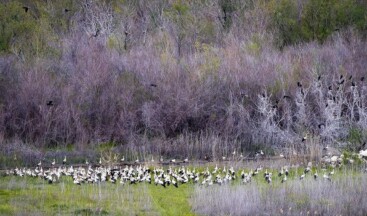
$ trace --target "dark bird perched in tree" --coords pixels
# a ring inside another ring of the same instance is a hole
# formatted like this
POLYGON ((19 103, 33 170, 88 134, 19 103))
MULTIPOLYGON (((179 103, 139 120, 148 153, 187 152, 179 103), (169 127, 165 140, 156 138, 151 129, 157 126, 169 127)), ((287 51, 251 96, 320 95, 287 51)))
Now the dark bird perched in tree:
POLYGON ((365 78, 366 77, 361 77, 360 81, 362 81, 363 82, 365 78))
POLYGON ((328 107, 328 103, 326 103, 325 107, 328 107))
POLYGON ((326 125, 322 123, 318 125, 319 130, 320 129, 326 125))
POLYGON ((302 87, 302 84, 299 82, 297 82, 297 86, 300 87, 302 87))
POLYGON ((364 142, 360 147, 359 146, 357 150, 359 151, 364 150, 366 146, 366 142, 364 142))
POLYGON ((304 92, 302 88, 301 91, 301 93, 304 97, 304 92))
POLYGON ((338 85, 342 85, 344 83, 344 79, 339 82, 337 82, 338 85))
POLYGON ((354 87, 355 87, 355 83, 353 81, 351 85, 354 87))
POLYGON ((318 76, 318 81, 322 80, 321 79, 321 75, 318 76))
POLYGON ((264 93, 262 93, 262 97, 266 98, 264 97, 266 97, 264 93))
POLYGON ((47 101, 46 105, 49 106, 53 106, 54 104, 52 100, 48 100, 50 101, 47 101))
POLYGON ((65 8, 64 11, 66 13, 70 11, 70 9, 65 8))
POLYGON ((22 7, 26 13, 28 12, 29 8, 29 7, 24 6, 22 7))
POLYGON ((287 95, 284 95, 283 98, 286 99, 291 99, 291 97, 287 95))
POLYGON ((343 79, 343 75, 340 75, 340 79, 339 77, 340 80, 343 79))
POLYGON ((152 83, 151 85, 150 83, 150 86, 155 87, 157 87, 157 85, 152 83))
POLYGON ((277 104, 276 104, 272 106, 273 109, 277 109, 278 108, 277 104))
POLYGON ((96 37, 99 35, 100 31, 100 29, 97 29, 95 34, 91 36, 96 37))
POLYGON ((332 91, 330 90, 332 90, 332 86, 330 85, 328 88, 328 90, 332 91))
POLYGON ((351 80, 353 77, 351 74, 348 79, 351 80))

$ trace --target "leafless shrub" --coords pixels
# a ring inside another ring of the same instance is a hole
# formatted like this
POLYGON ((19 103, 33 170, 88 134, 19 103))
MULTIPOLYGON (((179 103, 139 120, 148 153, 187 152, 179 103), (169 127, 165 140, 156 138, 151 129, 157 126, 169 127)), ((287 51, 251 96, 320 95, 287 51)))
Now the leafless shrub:
POLYGON ((219 3, 207 1, 198 3, 196 11, 189 3, 183 2, 183 7, 190 7, 186 15, 170 7, 172 2, 152 1, 126 1, 114 6, 96 1, 84 1, 79 7, 80 11, 73 19, 76 24, 67 35, 60 36, 60 58, 51 59, 39 57, 33 62, 15 61, 0 73, 0 134, 4 140, 16 139, 42 147, 65 146, 72 143, 80 149, 108 142, 115 143, 134 157, 144 158, 151 154, 183 157, 182 154, 202 158, 207 154, 216 159, 233 151, 251 151, 261 147, 272 149, 292 148, 307 150, 301 142, 302 137, 307 134, 322 142, 336 145, 339 140, 345 141, 351 127, 367 129, 366 81, 359 81, 365 74, 367 52, 366 43, 350 30, 336 34, 323 44, 309 43, 285 48, 281 51, 272 46, 272 34, 265 29, 269 18, 260 2, 242 0, 241 9, 230 14, 233 24, 227 31, 223 32, 223 19, 219 3), (114 7, 123 10, 118 18, 114 11, 114 7), (345 77, 343 84, 337 84, 341 74, 345 77), (264 15, 251 19, 247 19, 256 14, 264 15), (202 8, 210 8, 201 15, 202 8), (86 32, 95 37, 84 37, 86 32), (350 88, 353 81, 356 87, 350 88))
POLYGON ((83 24, 83 28, 89 37, 97 37, 100 35, 109 36, 113 32, 114 28, 114 23, 113 14, 111 6, 106 3, 107 2, 101 1, 88 0, 81 3, 83 24))

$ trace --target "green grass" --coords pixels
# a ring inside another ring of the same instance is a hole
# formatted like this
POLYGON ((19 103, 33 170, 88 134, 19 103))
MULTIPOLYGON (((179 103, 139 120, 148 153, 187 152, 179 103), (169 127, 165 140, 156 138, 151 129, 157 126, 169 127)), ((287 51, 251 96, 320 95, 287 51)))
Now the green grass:
MULTIPOLYGON (((0 215, 146 215, 150 216, 161 215, 194 215, 192 207, 192 202, 196 187, 192 183, 180 185, 176 188, 172 185, 165 188, 153 184, 143 183, 135 185, 125 184, 127 185, 113 184, 107 182, 96 184, 84 184, 80 186, 74 185, 70 177, 62 177, 59 183, 50 185, 47 182, 37 178, 8 176, 4 177, 0 176, 0 215)), ((273 172, 273 183, 269 186, 263 179, 263 171, 257 176, 253 178, 253 184, 256 184, 260 193, 267 193, 269 189, 279 190, 287 184, 280 183, 282 177, 277 176, 278 173, 276 169, 268 169, 268 172, 273 172)), ((336 180, 347 176, 351 179, 358 179, 361 174, 360 167, 349 165, 339 169, 335 168, 335 174, 332 178, 336 180)), ((299 177, 303 172, 304 168, 291 168, 288 182, 300 182, 299 177)), ((231 183, 232 187, 242 187, 240 183, 240 172, 237 172, 237 180, 231 183)), ((309 202, 306 197, 299 199, 296 204, 301 206, 309 202)), ((315 168, 313 169, 305 178, 312 179, 315 168)), ((321 181, 323 172, 319 167, 318 169, 319 177, 321 181)), ((328 168, 326 173, 330 172, 333 168, 328 168)), ((205 168, 197 168, 200 170, 205 168)))
POLYGON ((193 189, 193 185, 183 185, 177 189, 172 186, 165 188, 151 184, 125 185, 106 183, 91 185, 86 184, 79 186, 73 184, 70 179, 62 178, 60 183, 56 184, 50 185, 40 179, 14 177, 10 176, 8 177, 0 177, 0 215, 102 215, 194 215, 189 204, 189 199, 193 189))
POLYGON ((189 204, 190 195, 192 194, 193 188, 192 184, 184 184, 179 186, 179 188, 175 188, 174 186, 171 186, 164 188, 162 186, 156 187, 157 186, 150 187, 149 191, 151 196, 153 200, 154 205, 160 213, 162 215, 184 215, 186 216, 191 215, 195 215, 191 212, 191 208, 189 204))
POLYGON ((147 197, 144 185, 130 186, 112 185, 108 183, 97 185, 87 185, 77 186, 68 181, 53 185, 45 184, 42 180, 34 179, 24 179, 12 177, 7 177, 1 181, 0 192, 0 208, 5 210, 10 214, 21 214, 26 213, 32 215, 32 214, 49 215, 53 214, 70 215, 137 215, 145 215, 144 212, 148 210, 154 212, 149 205, 149 200, 146 200, 147 197), (139 193, 139 196, 135 196, 139 193))

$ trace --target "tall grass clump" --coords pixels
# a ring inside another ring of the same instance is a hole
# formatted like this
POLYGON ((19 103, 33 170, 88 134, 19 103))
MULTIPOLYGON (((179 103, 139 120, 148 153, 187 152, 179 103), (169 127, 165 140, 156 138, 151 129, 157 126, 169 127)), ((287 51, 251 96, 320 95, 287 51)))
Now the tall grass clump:
POLYGON ((194 211, 201 215, 296 215, 302 214, 321 215, 365 215, 367 211, 367 207, 363 204, 367 201, 367 195, 363 192, 367 187, 362 183, 366 181, 366 175, 353 175, 345 174, 334 179, 330 182, 322 179, 315 180, 311 178, 301 181, 295 180, 282 184, 273 182, 273 185, 265 185, 258 182, 254 182, 248 185, 228 186, 230 185, 207 188, 203 187, 196 187, 192 200, 192 204, 194 211))

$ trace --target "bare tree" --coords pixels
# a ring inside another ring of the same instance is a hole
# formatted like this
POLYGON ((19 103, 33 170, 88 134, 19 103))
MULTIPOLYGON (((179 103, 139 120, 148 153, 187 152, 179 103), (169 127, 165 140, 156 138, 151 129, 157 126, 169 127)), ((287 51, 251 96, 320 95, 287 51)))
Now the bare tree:
POLYGON ((99 37, 97 36, 108 37, 113 31, 115 26, 114 21, 114 17, 112 9, 110 5, 103 1, 89 0, 85 0, 81 5, 81 11, 83 19, 82 25, 84 30, 89 37, 99 37))

